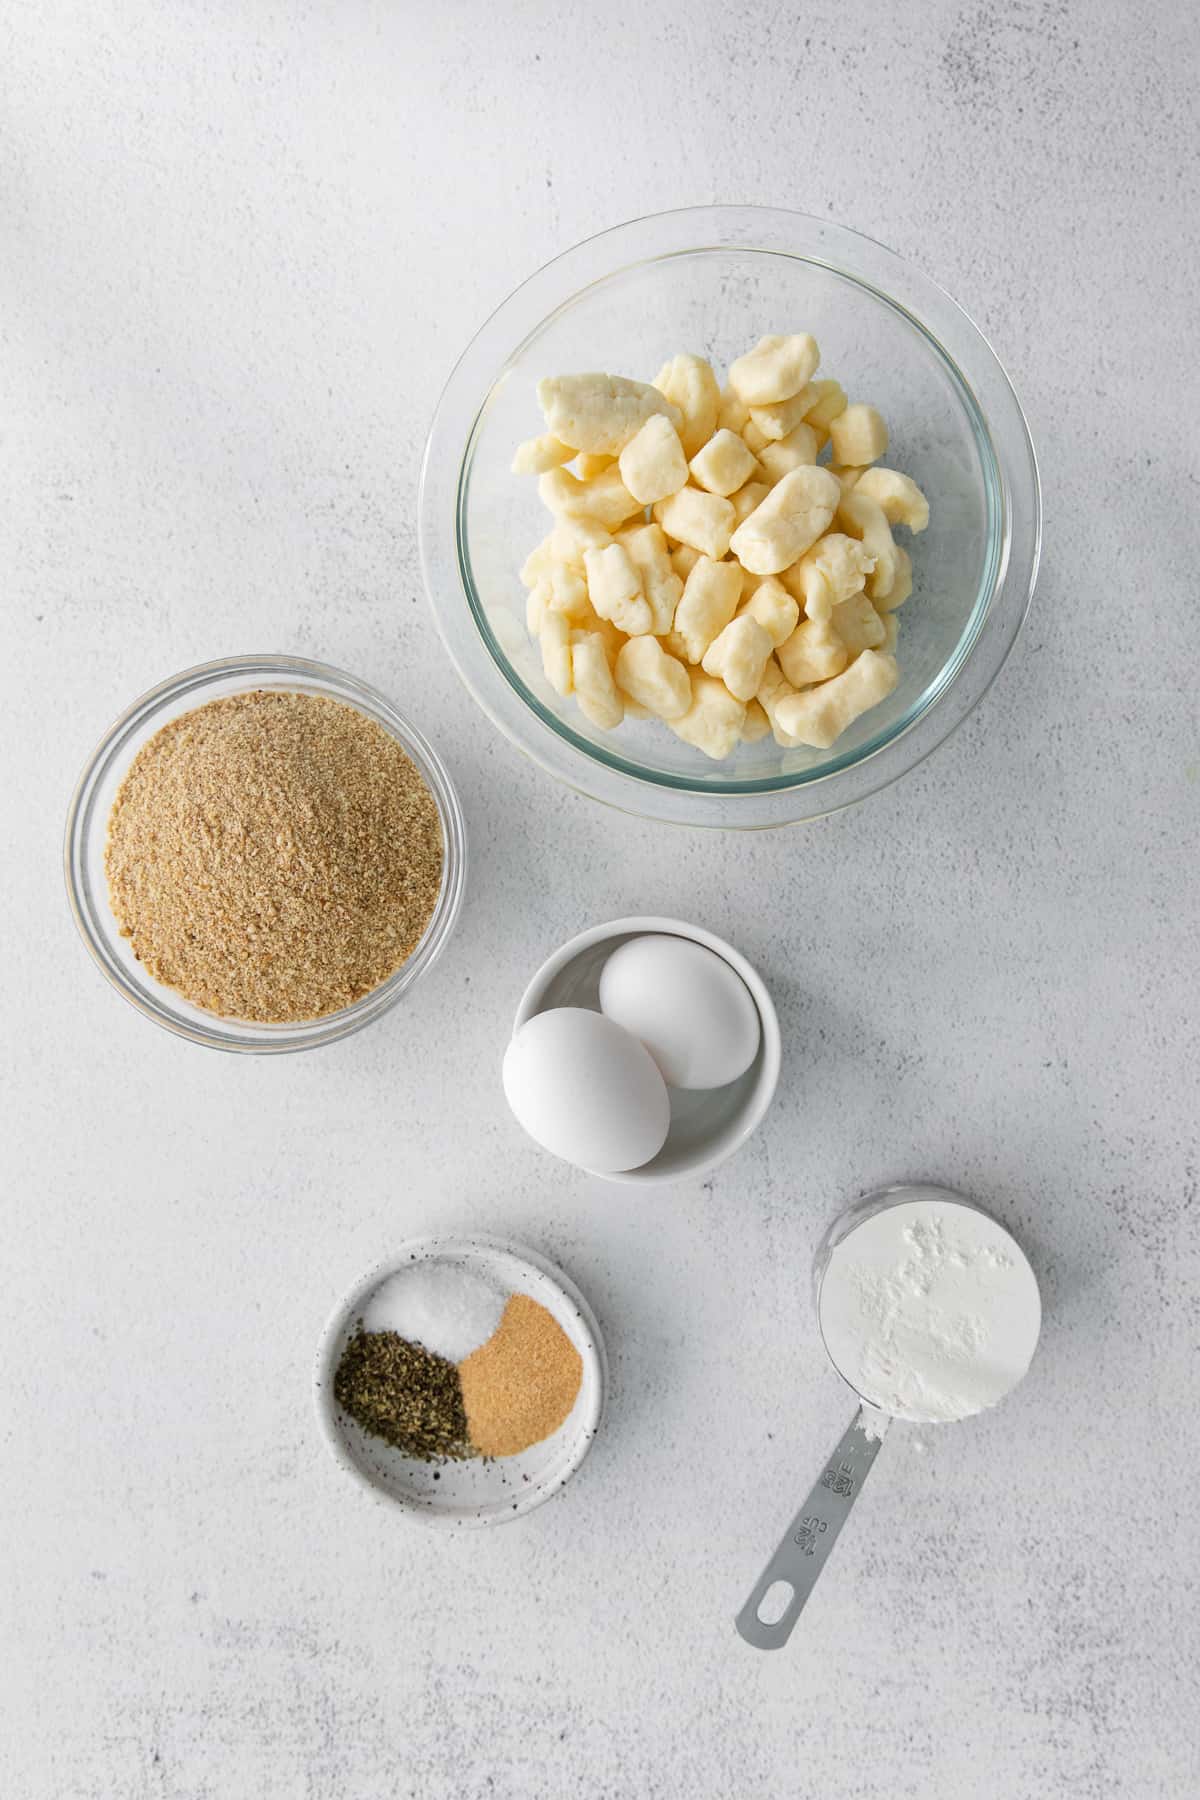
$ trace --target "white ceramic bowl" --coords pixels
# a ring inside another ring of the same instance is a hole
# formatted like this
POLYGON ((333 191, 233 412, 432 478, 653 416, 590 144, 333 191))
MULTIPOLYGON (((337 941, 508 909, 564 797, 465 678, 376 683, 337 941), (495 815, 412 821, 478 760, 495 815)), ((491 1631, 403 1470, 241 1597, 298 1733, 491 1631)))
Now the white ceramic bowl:
POLYGON ((508 1522, 534 1509, 563 1487, 585 1458, 601 1421, 607 1385, 607 1360, 598 1325, 584 1297, 564 1273, 534 1251, 492 1236, 429 1237, 403 1243, 391 1258, 374 1266, 338 1305, 325 1327, 314 1368, 314 1398, 319 1426, 335 1462, 377 1498, 394 1503, 429 1525, 445 1528, 486 1526, 508 1522), (374 1290, 389 1277, 423 1259, 459 1264, 508 1292, 526 1294, 546 1308, 570 1338, 584 1363, 581 1387, 571 1414, 556 1433, 520 1455, 493 1460, 424 1463, 365 1433, 336 1404, 333 1379, 344 1348, 374 1290))
POLYGON ((710 1171, 738 1151, 761 1123, 777 1087, 781 1057, 779 1022, 769 993, 757 970, 731 945, 703 928, 671 918, 642 916, 619 919, 592 927, 568 941, 543 964, 523 994, 513 1024, 514 1033, 538 1012, 571 1005, 599 1011, 598 986, 603 965, 619 945, 634 937, 650 934, 676 935, 706 947, 727 962, 746 984, 758 1012, 762 1034, 756 1058, 744 1075, 724 1088, 702 1091, 670 1090, 671 1122, 666 1142, 656 1157, 640 1168, 620 1173, 597 1173, 605 1180, 637 1185, 661 1184, 710 1171))

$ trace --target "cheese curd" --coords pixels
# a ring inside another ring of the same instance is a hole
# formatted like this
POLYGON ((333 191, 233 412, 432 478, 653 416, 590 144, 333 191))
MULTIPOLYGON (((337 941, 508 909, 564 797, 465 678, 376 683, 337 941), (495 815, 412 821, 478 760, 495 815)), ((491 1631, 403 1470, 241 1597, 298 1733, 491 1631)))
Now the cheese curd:
POLYGON ((727 497, 745 485, 757 466, 754 455, 739 434, 723 428, 718 430, 692 458, 689 465, 691 477, 697 485, 712 494, 727 497))
POLYGON ((739 433, 743 432, 750 419, 750 409, 728 386, 720 391, 720 401, 717 419, 718 427, 730 429, 739 433))
POLYGON ((898 544, 895 548, 895 573, 892 585, 886 595, 875 599, 875 605, 885 619, 896 611, 911 595, 913 587, 912 564, 910 554, 898 544))
POLYGON ((807 422, 817 431, 819 436, 827 440, 834 420, 846 410, 847 398, 844 389, 836 379, 820 379, 811 384, 811 390, 816 396, 814 403, 809 405, 804 415, 807 422))
POLYGON ((685 454, 690 460, 717 431, 721 400, 720 388, 710 364, 701 357, 683 352, 662 367, 655 379, 654 386, 679 413, 678 429, 685 454))
POLYGON ((573 449, 551 434, 544 434, 526 441, 517 448, 511 467, 515 474, 539 474, 571 461, 576 453, 573 449))
POLYGON ((588 593, 592 605, 599 616, 612 622, 620 630, 632 636, 650 632, 653 620, 650 607, 643 594, 639 573, 623 545, 615 542, 606 548, 587 550, 584 558, 588 593))
POLYGON ((768 660, 756 699, 766 716, 774 739, 782 748, 797 748, 798 740, 791 739, 781 726, 778 708, 783 701, 795 695, 796 689, 785 676, 777 659, 773 656, 768 660))
POLYGON ((867 402, 850 403, 838 380, 817 376, 820 350, 809 333, 767 336, 731 364, 724 390, 710 362, 689 352, 671 357, 651 383, 596 372, 549 378, 538 384, 545 429, 516 447, 513 471, 534 476, 553 526, 521 566, 527 628, 549 689, 574 700, 592 727, 613 731, 627 718, 664 724, 689 746, 718 761, 770 736, 783 751, 821 751, 897 686, 898 610, 913 592, 912 559, 892 535, 895 527, 918 535, 930 524, 929 501, 909 475, 880 463, 890 442, 884 418, 867 402))
POLYGON ((749 417, 764 440, 781 440, 803 421, 808 410, 816 404, 819 397, 817 384, 811 382, 790 399, 749 409, 749 417))
POLYGON ((825 681, 842 671, 849 661, 849 652, 844 641, 834 628, 832 621, 808 618, 798 625, 792 635, 776 651, 779 666, 787 680, 796 688, 825 681))
POLYGON ((650 714, 666 721, 682 717, 690 708, 692 699, 690 675, 684 664, 666 652, 656 637, 648 635, 627 640, 617 655, 614 671, 616 683, 626 696, 632 698, 650 714))
POLYGON ((764 481, 750 480, 729 497, 734 510, 736 524, 740 525, 755 509, 770 490, 770 484, 764 481))
POLYGON ((783 438, 764 445, 758 455, 759 466, 765 471, 772 482, 778 482, 784 475, 801 466, 816 464, 819 450, 819 441, 816 431, 803 420, 783 438))
POLYGON ((799 619, 799 604, 776 577, 764 577, 739 608, 739 616, 749 614, 763 627, 775 648, 785 643, 795 630, 799 619))
POLYGON ((751 614, 742 614, 733 618, 710 644, 703 656, 701 666, 706 673, 721 678, 734 698, 747 703, 756 697, 768 661, 774 649, 773 641, 762 625, 751 614))
POLYGON ((600 453, 594 454, 581 452, 575 457, 576 469, 580 476, 586 479, 598 474, 610 466, 617 459, 611 455, 600 453))
POLYGON ((715 560, 722 559, 728 550, 736 521, 734 508, 728 499, 687 487, 653 507, 654 517, 666 534, 715 560))
POLYGON ((862 543, 843 532, 830 532, 824 536, 802 557, 780 576, 781 584, 802 604, 808 619, 828 619, 835 606, 863 589, 868 576, 874 572, 875 561, 862 543))
POLYGON ((613 541, 612 533, 595 519, 585 514, 572 517, 562 517, 546 541, 551 557, 582 568, 584 552, 589 548, 603 547, 613 541))
POLYGON ((570 623, 562 613, 543 611, 539 632, 539 638, 544 670, 548 681, 560 695, 567 696, 573 689, 573 674, 570 623))
POLYGON ((621 452, 618 462, 620 477, 626 488, 640 505, 651 504, 672 495, 686 484, 688 477, 688 462, 679 436, 669 419, 656 414, 643 425, 621 452))
POLYGON ((744 743, 754 743, 771 734, 771 724, 764 708, 756 697, 747 705, 744 719, 740 732, 740 741, 744 743))
POLYGON ((612 467, 589 479, 580 480, 564 468, 557 468, 541 475, 538 482, 539 495, 549 510, 567 519, 589 521, 612 532, 639 510, 639 504, 624 485, 617 467, 612 467))
POLYGON ((882 620, 865 593, 859 593, 834 607, 830 623, 831 629, 851 653, 855 653, 870 648, 877 648, 885 641, 885 632, 882 620))
POLYGON ((866 590, 873 599, 880 600, 888 597, 894 584, 897 570, 896 547, 886 517, 878 503, 862 492, 861 479, 851 492, 841 492, 837 507, 837 519, 844 532, 860 541, 864 555, 872 559, 874 566, 866 578, 866 590))
POLYGON ((754 574, 776 574, 789 567, 815 543, 832 520, 843 491, 825 468, 800 467, 784 475, 742 524, 732 534, 729 545, 740 562, 754 574))
POLYGON ((708 647, 734 616, 742 588, 742 571, 736 562, 717 561, 702 555, 687 578, 675 616, 674 633, 688 662, 694 664, 701 661, 708 647))
POLYGON ((599 728, 609 730, 620 724, 624 715, 624 707, 610 666, 603 636, 597 633, 575 633, 571 646, 571 672, 575 694, 581 709, 599 728))
POLYGON ((729 370, 729 386, 749 408, 786 401, 800 392, 810 381, 818 365, 819 351, 815 339, 806 333, 783 336, 765 336, 752 350, 734 361, 729 370))
POLYGON ((670 723, 670 728, 681 738, 714 760, 722 760, 734 750, 741 739, 747 708, 732 695, 722 681, 701 673, 692 673, 692 703, 687 713, 670 723))
POLYGON ((651 631, 660 636, 671 630, 677 605, 683 589, 683 579, 673 568, 667 538, 658 524, 626 526, 622 531, 619 539, 640 576, 643 592, 651 610, 651 631))
POLYGON ((577 451, 617 456, 652 414, 664 414, 676 428, 682 421, 681 413, 657 387, 624 377, 589 373, 549 378, 538 383, 538 399, 544 414, 548 432, 577 451))
POLYGON ((794 693, 779 700, 776 707, 780 728, 797 743, 828 750, 851 723, 893 691, 898 681, 898 669, 894 657, 866 650, 838 675, 800 693, 794 693))
POLYGON ((919 487, 908 476, 889 468, 874 466, 863 469, 854 484, 857 492, 864 494, 878 503, 890 525, 902 524, 915 534, 925 530, 929 522, 929 505, 919 487))
POLYGON ((671 551, 670 558, 673 571, 679 576, 682 585, 700 557, 701 553, 690 545, 680 542, 671 551))
POLYGON ((883 418, 873 406, 857 403, 845 407, 831 423, 830 433, 833 455, 837 463, 847 465, 865 465, 873 463, 886 452, 888 445, 888 430, 883 418))

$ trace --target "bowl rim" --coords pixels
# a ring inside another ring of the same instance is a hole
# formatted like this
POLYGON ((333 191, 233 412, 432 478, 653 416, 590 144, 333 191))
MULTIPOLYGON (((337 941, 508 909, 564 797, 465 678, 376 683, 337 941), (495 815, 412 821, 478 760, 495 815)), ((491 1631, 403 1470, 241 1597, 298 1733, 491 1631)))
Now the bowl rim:
POLYGON ((777 1012, 767 985, 753 964, 733 946, 710 930, 676 918, 656 915, 636 916, 606 921, 576 934, 545 960, 523 990, 514 1018, 511 1036, 542 1008, 540 1003, 553 979, 578 955, 609 938, 654 935, 678 936, 707 948, 727 962, 746 984, 760 1019, 762 1067, 743 1111, 719 1136, 716 1149, 659 1174, 636 1169, 618 1172, 582 1171, 595 1179, 641 1187, 665 1186, 711 1172, 736 1154, 760 1126, 777 1092, 782 1066, 782 1038, 777 1012))
POLYGON ((467 852, 465 818, 446 764, 422 733, 377 689, 333 665, 285 654, 255 653, 216 659, 190 666, 145 691, 126 708, 102 736, 85 763, 69 802, 64 831, 63 864, 68 901, 79 935, 96 965, 124 1000, 159 1026, 195 1044, 237 1054, 285 1054, 323 1046, 353 1034, 387 1012, 441 956, 456 924, 465 891, 467 852), (443 877, 437 901, 420 940, 409 957, 392 975, 350 1006, 313 1020, 275 1025, 222 1019, 214 1014, 211 1022, 178 1009, 190 1003, 154 978, 135 979, 110 946, 118 931, 104 891, 94 891, 87 870, 88 847, 102 786, 117 764, 132 757, 134 739, 175 701, 194 695, 196 708, 205 704, 205 690, 220 686, 222 693, 298 685, 298 691, 317 692, 356 708, 386 729, 414 761, 437 806, 443 834, 443 877))
POLYGON ((605 1341, 591 1306, 570 1276, 543 1254, 507 1237, 485 1233, 451 1234, 438 1233, 405 1239, 391 1254, 378 1260, 352 1285, 329 1314, 320 1337, 312 1371, 313 1402, 320 1433, 333 1459, 375 1502, 391 1506, 435 1530, 476 1529, 510 1523, 536 1509, 564 1487, 586 1459, 604 1419, 608 1401, 609 1373, 605 1341), (567 1308, 575 1313, 581 1328, 571 1339, 593 1378, 591 1401, 580 1420, 571 1452, 551 1477, 524 1488, 501 1509, 483 1514, 478 1507, 430 1509, 376 1482, 350 1455, 336 1421, 337 1406, 333 1396, 334 1351, 350 1314, 386 1279, 417 1260, 468 1256, 481 1250, 504 1259, 555 1289, 567 1308))
POLYGON ((1008 376, 982 332, 942 288, 874 238, 808 215, 767 206, 688 207, 627 221, 574 245, 536 271, 496 308, 459 357, 439 400, 426 444, 419 497, 421 555, 426 589, 439 631, 463 683, 491 720, 522 752, 575 790, 625 810, 667 822, 751 828, 810 820, 853 804, 908 772, 953 732, 995 680, 1019 633, 1036 583, 1041 537, 1040 477, 1028 426, 1008 376), (720 248, 780 253, 823 266, 901 312, 931 344, 969 402, 968 413, 993 458, 995 496, 983 460, 991 522, 984 577, 967 622, 946 662, 905 718, 845 756, 783 777, 692 781, 645 768, 590 741, 528 696, 489 647, 481 631, 460 543, 462 494, 475 438, 495 389, 526 340, 584 289, 638 264, 720 248))

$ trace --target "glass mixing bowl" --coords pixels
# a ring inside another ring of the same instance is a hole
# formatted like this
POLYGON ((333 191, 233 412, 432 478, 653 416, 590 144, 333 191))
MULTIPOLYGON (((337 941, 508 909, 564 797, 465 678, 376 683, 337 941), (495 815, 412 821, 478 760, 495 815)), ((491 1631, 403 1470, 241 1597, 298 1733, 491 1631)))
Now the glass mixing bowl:
POLYGON ((421 549, 426 585, 443 639, 467 688, 504 734, 552 774, 590 796, 644 816, 699 825, 762 827, 810 819, 861 799, 911 769, 959 723, 996 677, 1025 616, 1037 573, 1041 510, 1037 465, 1024 415, 997 357, 966 315, 937 285, 873 240, 816 218, 759 207, 685 209, 628 223, 575 247, 538 272, 503 303, 464 352, 442 396, 427 445, 420 494, 421 549), (542 376, 599 369, 649 380, 667 358, 684 349, 708 356, 720 373, 763 334, 811 330, 822 348, 821 370, 882 411, 892 435, 886 462, 911 475, 931 501, 931 526, 911 543, 915 591, 900 613, 900 684, 887 700, 853 724, 830 750, 782 750, 768 737, 714 763, 657 722, 628 720, 614 732, 602 732, 549 686, 525 626, 520 566, 551 526, 533 479, 509 472, 515 446, 544 429, 534 390, 542 376))
POLYGON ((466 871, 465 826, 459 802, 443 763, 428 742, 380 693, 348 674, 320 663, 276 654, 222 659, 188 669, 142 696, 116 721, 92 755, 73 795, 67 819, 64 854, 67 889, 76 924, 91 955, 118 992, 148 1018, 193 1042, 233 1052, 276 1053, 312 1048, 349 1035, 383 1014, 430 968, 449 940, 461 903, 466 871), (120 933, 110 906, 104 860, 108 821, 117 790, 137 752, 167 721, 221 697, 262 688, 318 694, 357 708, 389 732, 413 761, 434 798, 442 825, 444 857, 440 893, 425 932, 411 955, 390 977, 350 1006, 312 1020, 275 1024, 228 1019, 202 1010, 148 974, 120 933))

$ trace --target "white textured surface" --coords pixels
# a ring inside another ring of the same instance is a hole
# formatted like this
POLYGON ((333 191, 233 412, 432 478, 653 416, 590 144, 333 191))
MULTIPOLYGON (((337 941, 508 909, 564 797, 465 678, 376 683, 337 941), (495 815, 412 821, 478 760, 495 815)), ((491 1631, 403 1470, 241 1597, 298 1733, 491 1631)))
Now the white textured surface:
POLYGON ((560 4, 6 4, 0 7, 0 360, 4 609, 14 626, 3 728, 7 922, 0 1791, 14 1799, 413 1796, 854 1796, 854 1800, 1178 1797, 1197 1787, 1196 1299, 1198 510, 1195 341, 1198 187, 1195 15, 1175 1, 666 8, 615 0, 578 49, 560 4), (896 791, 808 831, 738 841, 655 831, 554 790, 492 734, 446 667, 419 594, 412 507, 424 426, 454 355, 495 302, 540 260, 594 229, 661 206, 726 198, 822 211, 893 243, 956 293, 997 344, 1028 407, 1047 482, 1047 560, 1031 624, 1001 681, 961 734, 896 791), (437 975, 384 1024, 330 1051, 257 1063, 208 1055, 156 1032, 108 991, 76 941, 61 892, 58 833, 70 786, 91 743, 134 694, 187 663, 249 647, 308 652, 373 678, 437 738, 462 786, 475 859, 463 925, 437 975), (607 1432, 563 1499, 508 1530, 443 1541, 364 1501, 324 1454, 309 1410, 309 1363, 327 1309, 367 1264, 409 1233, 471 1226, 517 1235, 563 1259, 602 1315, 616 1380, 607 1432), (691 916, 738 942, 772 981, 787 1042, 783 1093, 755 1145, 706 1184, 642 1197, 574 1177, 523 1142, 500 1097, 498 1054, 522 982, 557 941, 592 920, 637 909, 691 916), (922 1175, 967 1189, 1018 1230, 1044 1282, 1046 1333, 1029 1381, 994 1416, 893 1440, 788 1652, 766 1659, 738 1642, 731 1615, 848 1414, 848 1396, 821 1359, 807 1293, 813 1242, 848 1198, 885 1180, 922 1175))

